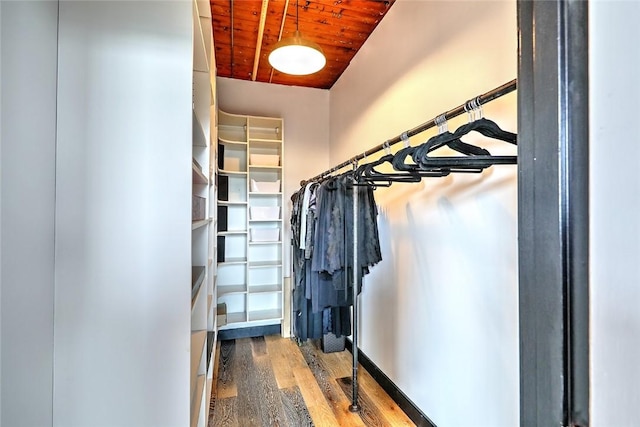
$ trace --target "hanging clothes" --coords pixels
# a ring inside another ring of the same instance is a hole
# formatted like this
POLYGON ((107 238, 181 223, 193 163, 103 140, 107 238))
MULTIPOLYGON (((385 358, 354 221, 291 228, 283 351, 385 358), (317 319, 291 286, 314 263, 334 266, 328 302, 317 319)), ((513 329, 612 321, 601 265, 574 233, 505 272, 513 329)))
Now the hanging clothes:
POLYGON ((349 335, 351 331, 350 308, 353 302, 353 190, 358 191, 358 234, 357 239, 359 284, 370 267, 382 260, 377 225, 377 211, 372 188, 365 186, 352 186, 348 175, 330 178, 320 183, 308 184, 292 196, 293 206, 291 221, 293 238, 294 278, 293 302, 294 308, 294 334, 301 340, 320 338, 329 331, 337 336, 349 335))

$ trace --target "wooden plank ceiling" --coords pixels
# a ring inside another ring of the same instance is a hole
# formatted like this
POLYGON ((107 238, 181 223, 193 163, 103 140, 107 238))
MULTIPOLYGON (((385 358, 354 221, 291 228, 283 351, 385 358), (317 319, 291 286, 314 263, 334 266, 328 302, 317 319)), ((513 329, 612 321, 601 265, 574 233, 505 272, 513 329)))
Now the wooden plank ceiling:
POLYGON ((280 35, 284 38, 292 36, 296 29, 296 0, 210 0, 217 71, 217 76, 270 83, 330 89, 347 67, 354 56, 396 0, 299 0, 299 29, 303 37, 320 44, 328 61, 325 67, 317 73, 306 76, 292 76, 274 70, 268 63, 268 56, 280 35))

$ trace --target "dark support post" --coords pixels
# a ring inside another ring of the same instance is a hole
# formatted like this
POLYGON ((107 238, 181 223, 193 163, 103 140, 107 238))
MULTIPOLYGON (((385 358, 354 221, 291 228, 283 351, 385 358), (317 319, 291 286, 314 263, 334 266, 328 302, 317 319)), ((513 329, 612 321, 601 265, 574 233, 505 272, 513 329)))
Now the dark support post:
MULTIPOLYGON (((358 401, 358 323, 359 318, 358 305, 359 275, 358 244, 358 188, 354 179, 352 187, 353 201, 353 264, 352 268, 353 278, 352 288, 353 292, 352 319, 352 339, 353 343, 352 348, 352 361, 353 365, 352 376, 352 402, 348 409, 352 412, 359 412, 360 408, 358 401)), ((357 163, 354 163, 354 171, 357 167, 357 163)))
POLYGON ((519 0, 518 5, 519 52, 518 93, 518 161, 520 360, 520 426, 588 426, 589 382, 588 335, 589 305, 588 282, 588 246, 589 242, 588 179, 589 153, 588 136, 588 3, 580 0, 535 2, 519 0))

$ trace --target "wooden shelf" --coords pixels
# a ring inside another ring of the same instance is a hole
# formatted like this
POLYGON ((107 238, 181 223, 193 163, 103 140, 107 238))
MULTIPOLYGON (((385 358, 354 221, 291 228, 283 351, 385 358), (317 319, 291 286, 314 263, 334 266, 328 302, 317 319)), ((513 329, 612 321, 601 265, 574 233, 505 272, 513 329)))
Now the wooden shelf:
POLYGON ((260 268, 277 267, 281 267, 282 265, 282 261, 278 260, 276 261, 269 261, 251 262, 248 264, 249 268, 260 268))
POLYGON ((249 223, 269 223, 278 222, 282 222, 282 219, 251 219, 250 218, 249 223))
POLYGON ((209 367, 212 360, 214 346, 215 346, 217 339, 215 330, 213 331, 208 331, 207 334, 207 351, 206 355, 207 359, 207 367, 206 371, 209 372, 209 367))
POLYGON ((198 373, 199 365, 202 359, 207 334, 207 330, 200 330, 196 331, 192 331, 191 336, 191 354, 190 356, 191 388, 193 391, 194 381, 198 373))
POLYGON ((249 192, 249 195, 252 196, 281 196, 282 194, 282 192, 249 192))
POLYGON ((276 166, 258 165, 249 165, 250 170, 255 170, 260 171, 258 170, 273 171, 280 171, 282 170, 282 166, 276 166))
POLYGON ((249 203, 248 202, 244 201, 224 201, 218 200, 217 202, 218 206, 245 206, 249 203))
POLYGON ((222 231, 218 232, 218 235, 221 236, 240 235, 246 235, 248 231, 244 230, 233 230, 231 231, 222 231))
POLYGON ((192 230, 196 230, 205 226, 209 224, 210 220, 211 219, 204 219, 202 220, 193 221, 192 224, 192 230))
POLYGON ((222 286, 218 286, 218 296, 219 298, 223 296, 237 294, 242 294, 247 292, 246 286, 244 285, 220 285, 222 286))
POLYGON ((235 323, 241 323, 246 322, 246 312, 238 312, 236 313, 227 313, 227 325, 235 323))
POLYGON ((197 376, 195 394, 192 396, 193 400, 191 403, 191 427, 197 427, 198 423, 198 419, 200 415, 200 411, 202 406, 202 399, 204 391, 205 385, 206 376, 203 374, 197 376))
POLYGON ((192 289, 191 293, 192 303, 192 309, 197 298, 198 292, 201 290, 205 275, 205 266, 192 266, 192 289))
POLYGON ((218 263, 218 266, 233 265, 246 264, 247 262, 247 258, 228 258, 224 261, 218 263))
POLYGON ((282 318, 282 309, 272 309, 270 310, 265 310, 253 311, 249 312, 248 321, 278 320, 282 318))
POLYGON ((208 184, 208 180, 207 178, 202 172, 200 168, 195 162, 195 159, 192 163, 192 183, 195 184, 208 184))
POLYGON ((216 307, 215 326, 215 330, 217 330, 221 327, 225 325, 227 321, 227 317, 226 304, 222 303, 224 304, 217 304, 216 307))
POLYGON ((266 285, 255 285, 249 286, 249 288, 248 292, 252 294, 261 293, 273 293, 282 292, 282 284, 270 284, 266 285))
POLYGON ((246 176, 248 172, 244 171, 237 171, 225 170, 219 169, 218 171, 220 175, 239 176, 246 176))
POLYGON ((279 148, 282 144, 282 140, 280 139, 265 139, 250 137, 249 141, 251 142, 252 147, 259 148, 279 148))
MULTIPOLYGON (((224 132, 224 126, 219 126, 218 143, 224 145, 241 147, 242 146, 247 148, 248 144, 246 140, 236 140, 222 137, 221 135, 221 131, 224 132)), ((233 133, 233 132, 229 132, 229 134, 233 133)), ((239 132, 235 132, 235 133, 239 134, 239 132)))
POLYGON ((201 147, 207 147, 207 142, 205 134, 204 134, 202 126, 196 114, 195 110, 192 110, 192 137, 193 145, 201 147))
POLYGON ((283 140, 279 137, 271 137, 272 134, 276 135, 275 128, 270 129, 268 128, 259 128, 249 127, 249 141, 254 143, 258 142, 269 143, 274 143, 281 144, 283 140))
POLYGON ((282 244, 282 241, 249 241, 249 245, 255 246, 264 245, 271 245, 282 244))

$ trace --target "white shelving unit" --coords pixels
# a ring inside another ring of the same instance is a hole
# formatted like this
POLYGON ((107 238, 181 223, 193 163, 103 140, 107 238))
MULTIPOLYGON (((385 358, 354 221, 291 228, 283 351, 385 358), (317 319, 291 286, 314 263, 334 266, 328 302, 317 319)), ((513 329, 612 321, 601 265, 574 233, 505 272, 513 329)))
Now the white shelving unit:
POLYGON ((233 329, 254 326, 281 324, 283 317, 283 198, 282 188, 283 174, 283 122, 281 118, 261 117, 226 113, 218 110, 218 231, 217 235, 218 255, 218 304, 226 305, 226 324, 219 325, 219 329, 233 329))
POLYGON ((210 5, 206 1, 193 0, 193 87, 192 198, 191 256, 192 268, 192 292, 190 366, 190 427, 206 427, 212 386, 214 353, 216 338, 215 311, 212 303, 216 299, 215 285, 216 267, 214 262, 215 256, 215 187, 211 176, 214 169, 216 144, 211 142, 216 140, 215 111, 215 69, 212 51, 213 42, 210 5))

